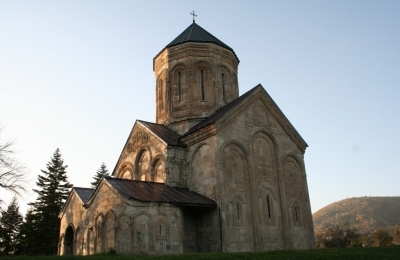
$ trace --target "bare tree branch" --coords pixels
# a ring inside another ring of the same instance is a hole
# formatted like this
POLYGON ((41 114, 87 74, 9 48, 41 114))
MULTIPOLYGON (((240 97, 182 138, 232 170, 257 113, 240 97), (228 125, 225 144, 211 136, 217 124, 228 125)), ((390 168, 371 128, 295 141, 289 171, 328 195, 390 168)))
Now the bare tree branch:
MULTIPOLYGON (((26 172, 24 167, 19 160, 15 159, 15 153, 13 149, 14 141, 3 140, 1 134, 3 129, 0 125, 0 188, 11 192, 16 195, 21 195, 21 193, 26 192, 26 187, 24 186, 26 182, 26 172)), ((0 198, 0 203, 3 202, 0 198)))

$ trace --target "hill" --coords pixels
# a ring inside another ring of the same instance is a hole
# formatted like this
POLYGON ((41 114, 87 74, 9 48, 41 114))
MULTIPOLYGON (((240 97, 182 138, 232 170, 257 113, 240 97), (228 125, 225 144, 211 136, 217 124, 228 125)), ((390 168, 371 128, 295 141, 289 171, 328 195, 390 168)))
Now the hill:
POLYGON ((328 205, 313 214, 313 217, 315 232, 323 228, 332 226, 349 224, 350 227, 357 227, 360 231, 369 232, 379 228, 388 228, 396 225, 400 225, 400 197, 360 197, 356 198, 349 198, 328 205))

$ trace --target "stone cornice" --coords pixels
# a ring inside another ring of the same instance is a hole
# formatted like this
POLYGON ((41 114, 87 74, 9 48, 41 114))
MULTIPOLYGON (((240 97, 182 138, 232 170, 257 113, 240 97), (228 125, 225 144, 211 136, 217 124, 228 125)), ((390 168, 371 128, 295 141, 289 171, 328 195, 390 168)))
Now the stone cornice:
POLYGON ((188 53, 196 53, 196 57, 202 57, 214 58, 218 56, 225 62, 231 64, 234 68, 238 68, 239 60, 235 56, 232 51, 226 49, 217 45, 212 43, 207 43, 189 42, 183 44, 167 48, 165 48, 156 55, 153 59, 153 70, 156 74, 160 69, 160 59, 176 60, 180 58, 180 56, 184 57, 188 57, 188 53))

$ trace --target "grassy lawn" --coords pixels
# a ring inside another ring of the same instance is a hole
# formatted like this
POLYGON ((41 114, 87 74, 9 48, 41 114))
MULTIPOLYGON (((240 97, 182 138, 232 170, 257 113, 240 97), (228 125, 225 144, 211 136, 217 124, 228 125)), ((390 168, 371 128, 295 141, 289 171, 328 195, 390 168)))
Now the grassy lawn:
POLYGON ((26 256, 21 256, 15 257, 12 259, 19 260, 27 259, 56 260, 78 260, 76 259, 92 260, 96 259, 103 260, 135 260, 139 259, 144 260, 172 260, 223 259, 262 259, 281 260, 324 259, 328 260, 332 259, 357 260, 364 259, 391 260, 400 259, 400 246, 389 246, 391 247, 373 248, 348 248, 326 249, 303 250, 293 251, 275 251, 251 253, 204 253, 192 254, 170 255, 157 256, 109 255, 97 255, 81 257, 77 256, 65 256, 61 257, 53 256, 36 256, 32 257, 26 256))

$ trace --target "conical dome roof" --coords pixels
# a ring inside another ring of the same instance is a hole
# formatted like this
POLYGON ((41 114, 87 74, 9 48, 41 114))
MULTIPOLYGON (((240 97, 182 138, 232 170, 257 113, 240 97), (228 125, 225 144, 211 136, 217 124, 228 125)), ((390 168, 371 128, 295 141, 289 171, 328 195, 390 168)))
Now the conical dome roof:
POLYGON ((231 51, 235 56, 238 61, 240 61, 239 60, 232 48, 227 45, 211 34, 194 22, 193 23, 171 42, 164 48, 166 48, 170 47, 189 42, 190 42, 213 43, 231 51))

